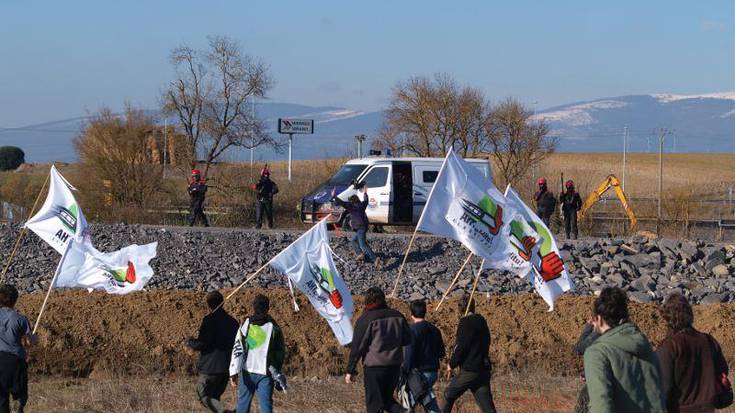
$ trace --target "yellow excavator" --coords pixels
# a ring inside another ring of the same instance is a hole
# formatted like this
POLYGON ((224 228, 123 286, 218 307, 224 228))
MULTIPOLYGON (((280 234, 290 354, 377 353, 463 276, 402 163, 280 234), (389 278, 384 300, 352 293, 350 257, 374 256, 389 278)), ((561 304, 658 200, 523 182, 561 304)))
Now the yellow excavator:
POLYGON ((624 209, 630 221, 630 231, 634 232, 637 225, 637 219, 631 207, 617 177, 613 175, 609 175, 585 200, 580 210, 579 217, 581 221, 585 215, 594 204, 599 201, 604 193, 611 188, 613 188, 621 202, 624 209))

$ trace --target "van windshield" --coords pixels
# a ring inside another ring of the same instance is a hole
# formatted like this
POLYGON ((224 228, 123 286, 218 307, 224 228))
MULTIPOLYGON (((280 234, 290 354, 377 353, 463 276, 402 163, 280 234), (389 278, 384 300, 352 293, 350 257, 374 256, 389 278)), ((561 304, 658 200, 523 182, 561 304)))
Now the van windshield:
POLYGON ((353 179, 356 179, 365 169, 368 166, 364 164, 347 164, 342 167, 333 177, 329 179, 328 183, 335 185, 349 185, 353 179))

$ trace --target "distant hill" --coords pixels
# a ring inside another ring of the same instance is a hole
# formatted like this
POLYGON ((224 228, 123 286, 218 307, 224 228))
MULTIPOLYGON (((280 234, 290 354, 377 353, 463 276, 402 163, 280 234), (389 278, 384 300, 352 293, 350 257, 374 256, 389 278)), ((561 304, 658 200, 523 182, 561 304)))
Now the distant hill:
MULTIPOLYGON (((658 150, 653 130, 662 127, 675 130, 672 135, 667 136, 666 151, 728 153, 735 152, 735 91, 697 95, 658 94, 654 95, 631 95, 567 104, 539 111, 536 116, 547 120, 552 125, 552 134, 559 137, 559 152, 605 152, 622 150, 623 127, 628 126, 630 135, 629 150, 639 152, 658 150)), ((263 102, 256 104, 256 110, 275 128, 277 117, 301 117, 315 119, 315 134, 294 136, 294 159, 315 159, 353 155, 356 151, 354 136, 363 133, 374 138, 383 121, 383 111, 365 112, 330 106, 310 106, 286 103, 263 102)), ((77 135, 88 118, 77 117, 53 122, 46 122, 19 128, 0 128, 0 145, 14 145, 23 148, 28 162, 75 161, 76 157, 71 141, 77 135)), ((254 157, 259 160, 285 159, 287 155, 265 148, 257 148, 254 157)), ((249 160, 249 150, 230 153, 229 158, 233 160, 249 160)))
POLYGON ((623 126, 629 127, 629 150, 638 152, 657 151, 658 140, 652 131, 657 128, 669 128, 675 131, 666 138, 665 151, 728 153, 735 151, 735 91, 697 95, 680 95, 668 94, 623 96, 569 104, 540 111, 536 116, 547 120, 552 126, 552 134, 560 137, 560 151, 593 152, 622 151, 623 126))

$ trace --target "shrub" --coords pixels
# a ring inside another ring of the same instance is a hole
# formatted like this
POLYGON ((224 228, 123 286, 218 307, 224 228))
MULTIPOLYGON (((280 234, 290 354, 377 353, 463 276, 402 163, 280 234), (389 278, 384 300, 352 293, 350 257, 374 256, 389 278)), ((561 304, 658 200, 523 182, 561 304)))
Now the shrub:
POLYGON ((14 146, 4 146, 0 148, 0 171, 16 170, 16 169, 25 162, 24 153, 22 149, 14 146))

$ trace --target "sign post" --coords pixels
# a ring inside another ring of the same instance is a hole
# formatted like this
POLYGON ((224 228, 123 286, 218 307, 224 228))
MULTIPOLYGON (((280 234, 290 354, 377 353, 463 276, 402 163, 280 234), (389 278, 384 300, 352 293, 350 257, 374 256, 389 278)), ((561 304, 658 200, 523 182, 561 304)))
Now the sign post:
POLYGON ((294 134, 314 134, 314 120, 306 119, 296 119, 278 118, 278 132, 282 134, 288 134, 288 179, 291 183, 292 172, 292 142, 294 134))

